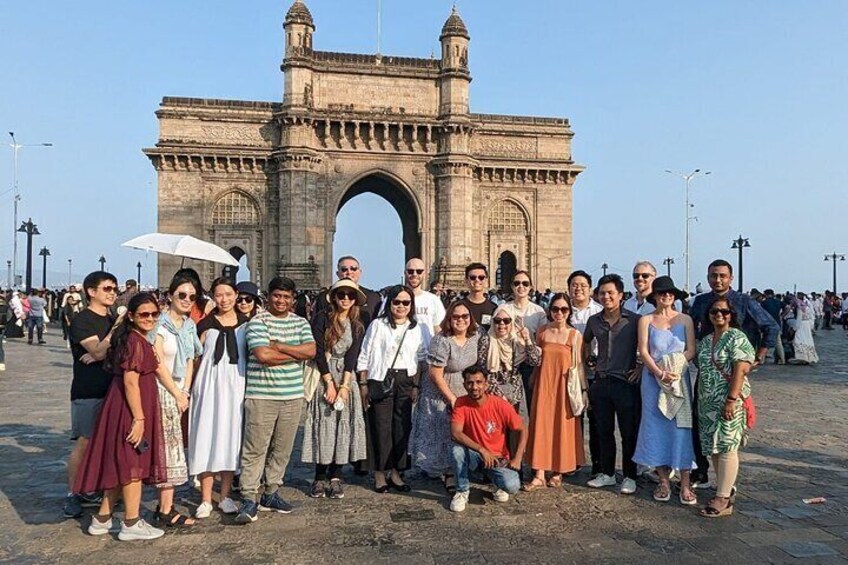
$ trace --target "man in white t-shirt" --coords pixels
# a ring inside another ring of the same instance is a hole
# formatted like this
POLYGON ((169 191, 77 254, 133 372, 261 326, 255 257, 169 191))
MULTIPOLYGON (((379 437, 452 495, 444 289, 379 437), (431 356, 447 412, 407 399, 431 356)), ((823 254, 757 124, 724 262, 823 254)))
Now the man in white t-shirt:
MULTIPOLYGON (((640 261, 634 266, 632 274, 634 287, 636 291, 634 295, 623 303, 623 308, 640 315, 646 315, 655 312, 655 305, 647 300, 652 291, 652 285, 657 274, 656 269, 649 261, 640 261)), ((682 304, 679 300, 675 300, 674 309, 678 312, 682 312, 682 304)))
POLYGON ((434 294, 423 289, 423 284, 426 279, 426 270, 424 262, 419 258, 412 258, 406 263, 404 272, 405 284, 414 291, 416 311, 415 313, 416 321, 428 327, 431 335, 439 334, 439 326, 444 318, 446 310, 440 298, 434 294))

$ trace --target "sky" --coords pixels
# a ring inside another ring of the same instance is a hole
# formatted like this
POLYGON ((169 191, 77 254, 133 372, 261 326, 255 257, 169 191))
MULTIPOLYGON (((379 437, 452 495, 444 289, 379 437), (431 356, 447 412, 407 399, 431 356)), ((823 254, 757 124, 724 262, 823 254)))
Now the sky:
MULTIPOLYGON (((706 264, 718 256, 737 261, 731 242, 741 234, 751 242, 745 253, 745 287, 810 290, 830 288, 833 267, 822 259, 827 252, 848 253, 848 170, 844 138, 848 126, 848 3, 843 0, 715 0, 711 2, 563 0, 461 0, 457 6, 470 31, 471 112, 568 117, 574 130, 573 159, 586 167, 574 187, 574 266, 599 275, 603 262, 624 275, 640 259, 651 260, 663 270, 662 259, 673 256, 672 276, 683 283, 684 181, 663 171, 711 171, 692 181, 692 286, 705 279, 706 264)), ((156 258, 120 247, 120 242, 156 229, 156 176, 142 149, 156 143, 158 129, 154 114, 163 95, 277 101, 282 97, 283 20, 290 1, 152 0, 130 3, 99 0, 72 3, 49 0, 0 4, 0 132, 14 131, 20 144, 54 143, 53 148, 24 147, 19 152, 20 220, 32 217, 41 232, 33 246, 49 248, 48 285, 67 284, 69 258, 74 280, 97 268, 100 255, 120 279, 136 275, 136 262, 143 263, 142 283, 152 280, 156 258)), ((354 242, 335 254, 352 251, 363 259, 364 283, 374 287, 397 281, 402 271, 400 224, 391 206, 374 195, 361 195, 341 209, 336 241, 354 242), (363 234, 361 218, 375 218, 363 234)), ((426 57, 438 49, 438 34, 451 9, 451 0, 382 0, 382 53, 426 57)), ((376 50, 376 0, 306 0, 317 24, 315 49, 371 53, 376 50)), ((0 147, 0 260, 12 258, 12 150, 5 144, 0 147)), ((848 290, 848 261, 840 264, 839 289, 848 290)), ((19 272, 23 271, 25 238, 19 239, 19 272)))

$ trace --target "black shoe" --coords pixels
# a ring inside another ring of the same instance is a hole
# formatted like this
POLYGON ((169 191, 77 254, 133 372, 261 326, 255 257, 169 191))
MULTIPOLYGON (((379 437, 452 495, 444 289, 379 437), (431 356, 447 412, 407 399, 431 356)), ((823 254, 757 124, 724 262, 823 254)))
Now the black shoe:
POLYGON ((344 496, 344 491, 340 480, 335 479, 330 482, 329 494, 329 498, 334 499, 343 499, 345 495, 344 496))
POLYGON ((88 493, 84 494, 80 494, 79 498, 83 507, 99 507, 103 501, 103 497, 101 493, 88 493))
POLYGON ((388 480, 387 483, 381 486, 376 486, 375 484, 375 492, 379 494, 383 494, 387 493, 390 487, 389 488, 388 480))
POLYGON ((323 481, 314 481, 311 486, 309 496, 312 498, 324 498, 326 494, 326 489, 325 485, 323 481))
POLYGON ((38 342, 38 345, 45 345, 47 342, 43 340, 38 342))
POLYGON ((405 483, 401 484, 397 484, 388 476, 386 480, 387 482, 387 486, 395 490, 406 493, 411 491, 411 486, 405 483))
POLYGON ((78 518, 82 516, 83 512, 80 495, 72 494, 67 496, 64 504, 63 511, 65 518, 78 518))

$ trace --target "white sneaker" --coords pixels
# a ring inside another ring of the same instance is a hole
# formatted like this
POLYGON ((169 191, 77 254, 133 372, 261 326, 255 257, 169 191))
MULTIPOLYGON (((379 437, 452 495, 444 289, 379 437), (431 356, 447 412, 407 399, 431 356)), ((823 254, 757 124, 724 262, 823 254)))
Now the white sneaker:
POLYGON ((128 527, 122 521, 120 533, 118 535, 118 539, 122 541, 147 540, 157 539, 165 534, 164 530, 153 527, 142 519, 140 519, 132 526, 128 527))
POLYGON ((636 493, 637 486, 635 480, 629 478, 625 478, 622 482, 620 489, 620 494, 624 494, 627 495, 636 493))
POLYGON ((454 495, 450 504, 450 510, 454 512, 463 512, 466 508, 469 496, 469 491, 462 492, 458 491, 454 495))
POLYGON ((112 533, 118 533, 121 529, 114 525, 113 519, 111 517, 102 523, 98 520, 96 515, 92 515, 90 524, 87 531, 90 535, 95 536, 104 535, 112 533))
POLYGON ((0 363, 0 371, 4 371, 6 370, 5 363, 0 363))
POLYGON ((501 489, 497 489, 493 494, 494 501, 501 503, 509 501, 509 493, 501 489))
POLYGON ((607 474, 600 473, 594 477, 594 478, 587 482, 587 486, 594 488, 600 488, 610 486, 614 486, 617 484, 615 476, 605 475, 607 474))
POLYGON ((194 516, 199 519, 204 519, 210 516, 213 509, 211 502, 202 502, 198 507, 194 516))
POLYGON ((231 498, 227 497, 220 501, 219 508, 223 514, 237 514, 239 510, 239 506, 231 498))

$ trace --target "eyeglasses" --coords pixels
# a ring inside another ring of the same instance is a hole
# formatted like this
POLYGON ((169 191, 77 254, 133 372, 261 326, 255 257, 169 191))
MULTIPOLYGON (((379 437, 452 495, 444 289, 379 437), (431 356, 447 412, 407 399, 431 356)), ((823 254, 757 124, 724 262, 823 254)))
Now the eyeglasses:
POLYGON ((119 290, 117 286, 102 286, 104 287, 100 287, 100 290, 106 293, 115 293, 119 290))
POLYGON ((513 319, 509 318, 494 318, 493 321, 496 325, 507 325, 511 323, 513 319))
POLYGON ((634 273, 633 272, 632 277, 634 281, 640 279, 646 280, 649 279, 654 276, 652 273, 634 273))
POLYGON ((553 315, 555 313, 559 313, 566 314, 570 312, 570 309, 567 307, 562 307, 552 306, 550 307, 550 311, 553 315))
POLYGON ((194 294, 190 294, 185 292, 179 292, 178 294, 177 292, 177 297, 181 300, 187 300, 191 302, 195 302, 198 295, 194 294))
POLYGON ((591 287, 587 284, 572 283, 570 286, 571 289, 587 289, 591 287))
POLYGON ((470 314, 466 313, 464 314, 453 314, 451 317, 452 320, 459 321, 466 321, 470 319, 470 314))
POLYGON ((158 310, 150 312, 136 312, 133 317, 135 319, 139 319, 143 320, 150 319, 157 320, 160 316, 160 312, 158 310))
POLYGON ((487 279, 487 275, 470 275, 466 278, 471 281, 484 281, 487 279))
POLYGON ((528 280, 520 280, 522 281, 515 280, 517 281, 513 281, 512 286, 515 287, 523 286, 524 287, 530 287, 532 283, 528 280))
POLYGON ((339 272, 344 273, 351 272, 355 272, 359 270, 358 266, 352 265, 354 266, 347 266, 339 267, 338 270, 339 272))
POLYGON ((721 315, 725 317, 729 316, 733 313, 730 309, 726 308, 714 308, 709 311, 710 316, 714 316, 721 315))
POLYGON ((251 304, 254 302, 254 297, 249 295, 243 295, 237 297, 236 302, 238 304, 244 303, 251 304))
POLYGON ((335 297, 340 300, 356 300, 356 292, 352 291, 342 290, 343 291, 338 291, 334 293, 335 297))
POLYGON ((396 300, 392 300, 392 305, 395 306, 400 306, 409 307, 411 304, 411 300, 402 300, 394 299, 396 300))
POLYGON ((406 269, 406 274, 409 275, 421 275, 424 273, 424 269, 406 269))

